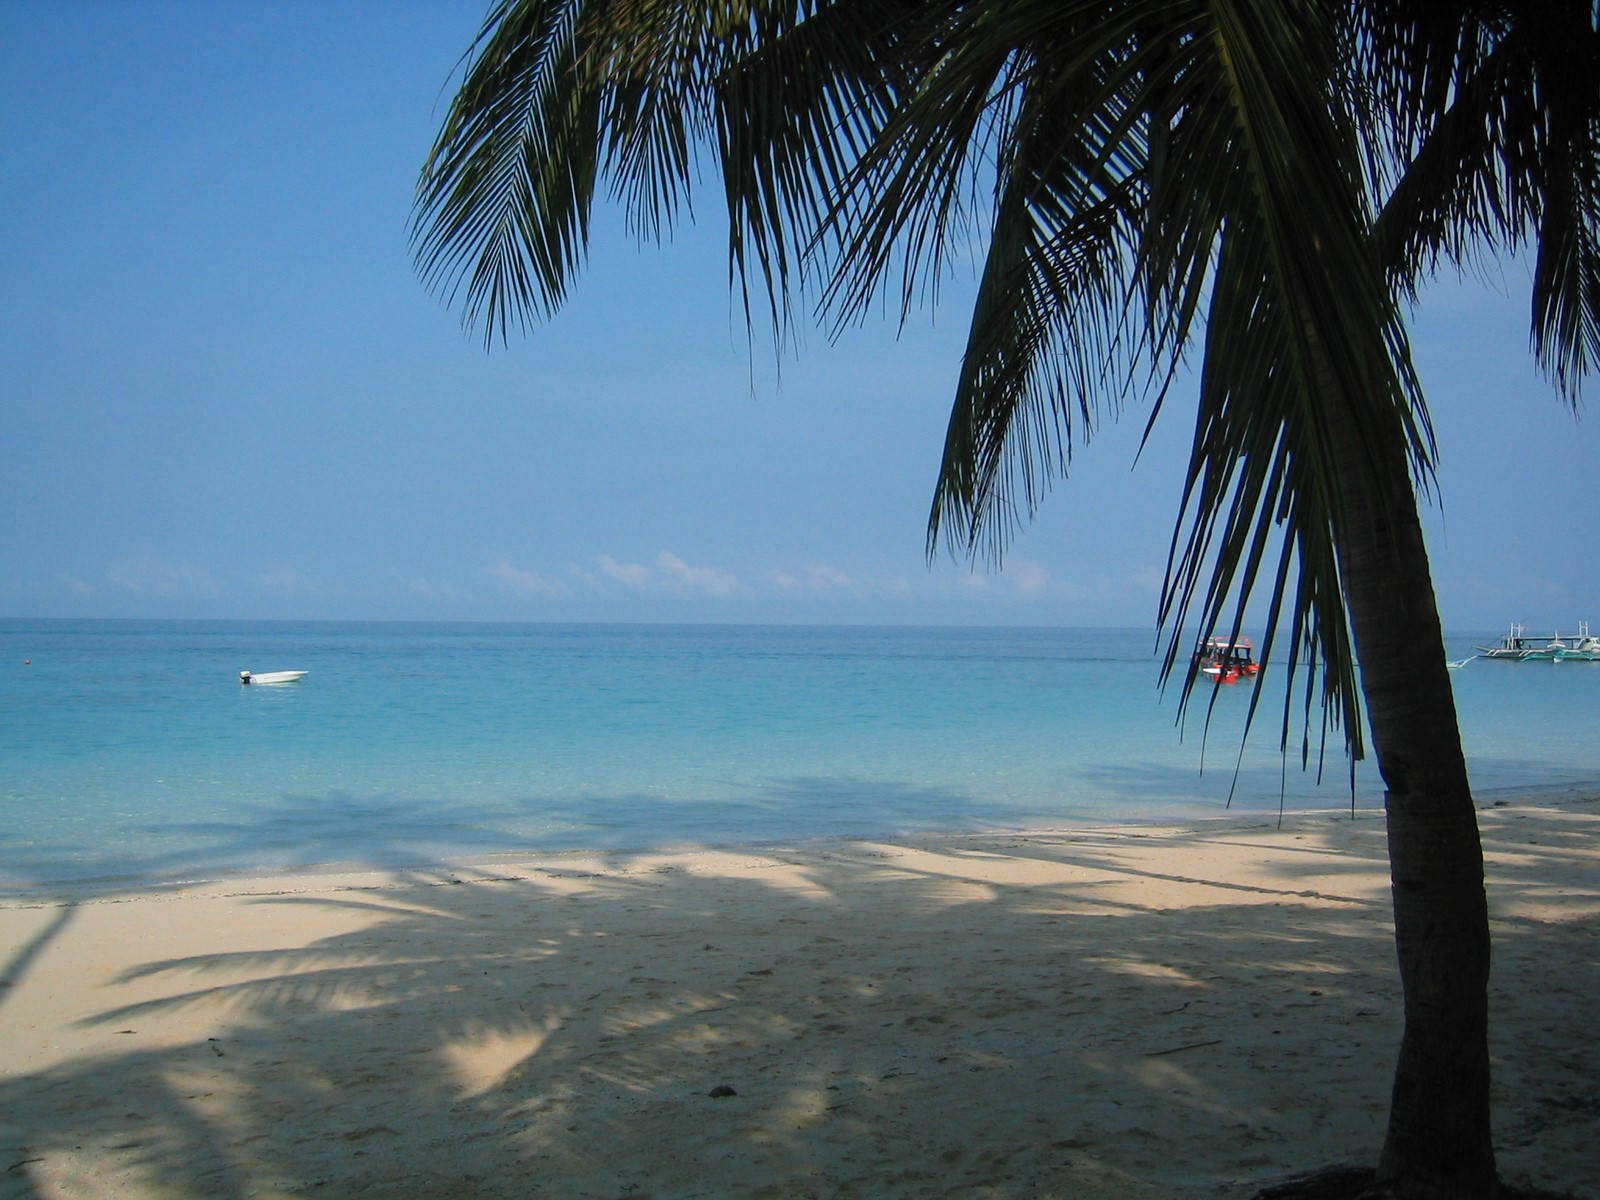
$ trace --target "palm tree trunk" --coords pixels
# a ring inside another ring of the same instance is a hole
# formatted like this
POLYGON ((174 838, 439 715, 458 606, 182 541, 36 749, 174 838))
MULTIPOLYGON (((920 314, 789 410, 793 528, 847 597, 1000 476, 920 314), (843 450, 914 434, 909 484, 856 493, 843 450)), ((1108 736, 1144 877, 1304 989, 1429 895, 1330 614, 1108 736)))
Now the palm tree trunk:
POLYGON ((1490 1124, 1487 995, 1490 952, 1482 854, 1416 498, 1398 428, 1363 440, 1340 403, 1330 404, 1330 440, 1340 483, 1340 566, 1377 761, 1384 784, 1397 953, 1404 998, 1404 1026, 1378 1180, 1396 1195, 1441 1200, 1490 1200, 1497 1188, 1490 1124))

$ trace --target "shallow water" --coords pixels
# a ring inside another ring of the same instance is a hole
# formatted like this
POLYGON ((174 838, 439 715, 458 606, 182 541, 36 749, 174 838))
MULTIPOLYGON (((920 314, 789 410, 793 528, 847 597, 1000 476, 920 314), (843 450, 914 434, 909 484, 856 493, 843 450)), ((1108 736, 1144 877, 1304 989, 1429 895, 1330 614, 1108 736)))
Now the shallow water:
MULTIPOLYGON (((0 620, 0 890, 69 885, 121 886, 319 865, 400 865, 532 851, 740 842, 1203 816, 1234 809, 1349 805, 1348 769, 1334 752, 1322 783, 1277 751, 1282 681, 1268 668, 1257 722, 1241 757, 1240 730, 1254 684, 1220 689, 1207 737, 1199 704, 1179 735, 1176 688, 1162 694, 1149 630, 42 621, 0 620), (297 685, 240 687, 238 670, 308 669, 297 685)), ((1453 674, 1474 787, 1484 792, 1600 781, 1600 749, 1591 733, 1600 690, 1600 664, 1511 664, 1477 660, 1453 674)), ((1357 805, 1379 803, 1375 772, 1365 763, 1357 773, 1357 805)), ((1451 640, 1451 658, 1465 658, 1478 635, 1451 640)))

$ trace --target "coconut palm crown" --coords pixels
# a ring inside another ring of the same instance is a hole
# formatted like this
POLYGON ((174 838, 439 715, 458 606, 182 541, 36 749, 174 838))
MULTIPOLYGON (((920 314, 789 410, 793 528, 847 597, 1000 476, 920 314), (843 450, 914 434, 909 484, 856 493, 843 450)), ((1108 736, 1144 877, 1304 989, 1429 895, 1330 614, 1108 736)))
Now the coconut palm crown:
POLYGON ((997 560, 1098 423, 1138 401, 1153 423, 1196 378, 1194 438, 1158 616, 1167 634, 1163 671, 1194 687, 1184 630, 1239 630, 1250 597, 1265 598, 1264 658, 1277 642, 1305 685, 1281 721, 1286 747, 1300 706, 1302 759, 1337 726, 1355 763, 1369 722, 1386 793, 1407 1028, 1380 1175, 1404 1195, 1491 1196, 1496 1183, 1487 1122, 1487 924, 1478 841, 1415 500, 1432 486, 1433 439, 1402 312, 1437 265, 1522 250, 1533 262, 1532 343, 1540 361, 1570 400, 1600 357, 1600 47, 1591 0, 501 0, 487 16, 420 181, 413 237, 420 272, 493 341, 558 308, 582 265, 596 196, 622 204, 640 237, 657 238, 690 213, 696 187, 717 179, 728 219, 730 276, 750 319, 782 331, 806 310, 837 331, 888 300, 905 319, 978 244, 977 285, 928 524, 929 545, 997 560))

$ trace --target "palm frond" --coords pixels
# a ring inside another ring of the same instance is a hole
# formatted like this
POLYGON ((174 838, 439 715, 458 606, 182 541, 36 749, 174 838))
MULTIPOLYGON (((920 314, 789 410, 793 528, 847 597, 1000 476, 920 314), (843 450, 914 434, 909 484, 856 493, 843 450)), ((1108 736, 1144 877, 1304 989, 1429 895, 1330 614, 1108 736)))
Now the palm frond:
POLYGON ((503 0, 489 16, 475 46, 477 58, 463 80, 421 176, 411 234, 423 281, 463 307, 465 323, 484 320, 486 341, 505 336, 512 321, 524 327, 531 311, 546 315, 562 303, 569 278, 583 260, 598 163, 599 109, 596 89, 577 86, 578 27, 584 15, 584 0, 537 5, 503 0))
POLYGON ((917 0, 842 0, 834 3, 767 5, 753 24, 750 45, 731 59, 715 82, 715 133, 729 223, 731 276, 743 290, 747 317, 753 288, 765 290, 774 326, 782 328, 790 318, 796 297, 825 286, 825 265, 838 251, 825 233, 844 178, 878 134, 903 84, 900 43, 917 0))
MULTIPOLYGON (((1199 363, 1195 430, 1159 608, 1165 680, 1187 661, 1186 630, 1240 629, 1253 594, 1268 600, 1263 656, 1286 637, 1289 675, 1305 671, 1302 758, 1337 724, 1354 755, 1362 750, 1354 659, 1341 582, 1341 480, 1329 448, 1344 429, 1374 462, 1399 448, 1401 469, 1372 471, 1385 487, 1431 486, 1432 438, 1398 304, 1438 262, 1529 244, 1535 248, 1533 342, 1543 364, 1571 397, 1600 360, 1600 46, 1592 0, 1506 5, 1467 0, 958 0, 502 0, 491 12, 419 184, 412 241, 422 275, 493 337, 559 306, 584 257, 595 190, 604 182, 640 237, 659 238, 689 210, 702 169, 717 168, 729 221, 729 280, 743 290, 747 322, 758 289, 780 331, 804 296, 835 332, 882 304, 904 319, 976 245, 981 268, 928 526, 928 546, 997 559, 1099 423, 1146 395, 1154 423, 1191 359, 1199 363)), ((1186 707, 1196 679, 1191 665, 1180 680, 1186 707)))
POLYGON ((1554 0, 1536 5, 1489 6, 1463 1, 1419 6, 1384 0, 1357 7, 1364 19, 1351 50, 1365 60, 1362 75, 1383 92, 1384 135, 1390 140, 1390 188, 1374 237, 1393 284, 1409 296, 1441 257, 1460 264, 1534 243, 1531 337, 1538 360, 1566 397, 1576 401, 1583 379, 1600 365, 1600 94, 1594 82, 1600 69, 1600 11, 1588 0, 1554 0))
MULTIPOLYGON (((993 226, 930 522, 930 544, 942 527, 953 545, 998 556, 1014 526, 1030 515, 1049 479, 1065 470, 1073 442, 1147 380, 1154 385, 1156 409, 1198 330, 1205 329, 1196 433, 1159 616, 1168 636, 1162 674, 1186 665, 1180 684, 1185 706, 1196 681, 1184 630, 1238 628, 1257 586, 1270 588, 1264 655, 1271 653, 1280 611, 1288 612, 1292 670, 1303 661, 1354 755, 1361 752, 1358 692, 1337 561, 1338 480, 1326 452, 1328 405, 1339 405, 1373 445, 1399 431, 1424 477, 1432 446, 1402 327, 1366 240, 1365 188, 1350 130, 1334 122, 1327 99, 1336 24, 1313 2, 1285 21, 1281 7, 1241 2, 1120 6, 1125 25, 1099 24, 1092 69, 1049 48, 1048 36, 1065 30, 1059 6, 1006 55, 994 50, 964 77, 948 62, 913 99, 920 139, 883 156, 903 185, 869 189, 882 199, 870 240, 873 256, 851 279, 857 297, 881 276, 901 219, 918 229, 938 224, 939 212, 904 212, 903 196, 925 190, 922 174, 948 180, 953 173, 931 128, 970 142, 978 103, 1005 116, 993 226), (1066 60, 1078 69, 1057 75, 1046 65, 1066 60), (959 92, 938 94, 948 78, 960 81, 959 92)), ((1075 27, 1071 44, 1082 54, 1086 35, 1075 27)))

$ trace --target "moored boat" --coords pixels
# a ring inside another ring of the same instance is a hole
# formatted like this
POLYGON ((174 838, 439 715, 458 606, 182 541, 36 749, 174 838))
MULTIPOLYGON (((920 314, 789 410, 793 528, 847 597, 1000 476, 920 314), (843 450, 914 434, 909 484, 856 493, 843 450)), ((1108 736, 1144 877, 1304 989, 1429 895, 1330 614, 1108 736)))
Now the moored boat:
POLYGON ((241 670, 239 674, 239 682, 244 685, 277 685, 297 682, 309 672, 305 670, 289 670, 272 672, 254 673, 247 670, 241 670))
POLYGON ((1253 645, 1248 638, 1231 638, 1211 635, 1196 649, 1194 656, 1197 672, 1219 683, 1233 683, 1242 678, 1257 676, 1261 665, 1253 658, 1253 645))
POLYGON ((1591 635, 1588 622, 1579 622, 1577 634, 1570 639, 1564 638, 1558 633, 1547 636, 1528 634, 1525 625, 1512 622, 1508 631, 1495 646, 1475 646, 1479 657, 1509 661, 1600 661, 1600 637, 1591 635))

